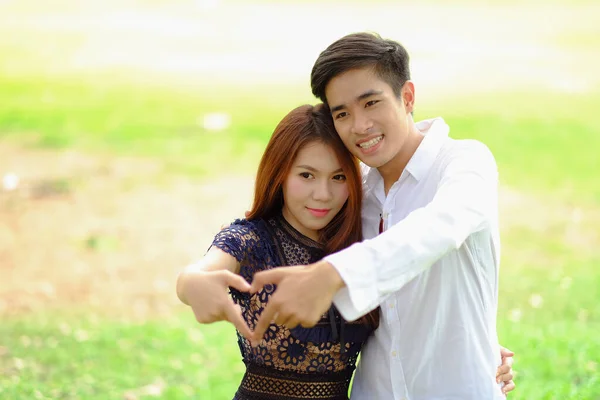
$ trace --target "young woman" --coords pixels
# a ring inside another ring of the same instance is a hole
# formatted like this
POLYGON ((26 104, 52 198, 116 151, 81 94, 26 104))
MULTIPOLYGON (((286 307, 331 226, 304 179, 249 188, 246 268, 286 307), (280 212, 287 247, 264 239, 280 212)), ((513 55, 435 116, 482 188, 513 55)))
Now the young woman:
POLYGON ((180 274, 176 292, 183 303, 190 305, 200 323, 228 320, 237 327, 238 342, 247 370, 233 399, 347 399, 350 381, 359 351, 371 332, 379 325, 379 309, 354 322, 345 322, 333 306, 313 328, 294 327, 290 329, 283 324, 271 324, 263 340, 256 346, 252 346, 249 340, 257 320, 276 287, 267 285, 257 293, 250 293, 250 284, 256 272, 282 265, 310 264, 361 239, 361 179, 357 161, 347 150, 335 131, 329 112, 323 105, 304 105, 293 110, 282 120, 273 133, 260 163, 256 180, 254 203, 246 219, 238 220, 217 234, 210 249, 204 258, 180 274))
POLYGON ((178 296, 194 309, 200 322, 228 319, 238 327, 238 343, 247 369, 234 399, 311 399, 347 399, 348 388, 359 350, 378 322, 378 313, 374 312, 353 323, 345 322, 333 307, 314 328, 297 327, 290 329, 282 325, 271 324, 263 341, 253 348, 247 338, 275 287, 268 286, 253 295, 247 292, 255 272, 281 265, 294 265, 318 261, 327 254, 340 250, 361 239, 361 181, 357 162, 336 134, 328 111, 321 106, 305 105, 292 110, 278 125, 263 155, 257 174, 254 203, 246 219, 236 221, 217 235, 209 252, 200 262, 181 275, 178 284, 178 296), (227 297, 227 286, 231 286, 232 304, 227 297))

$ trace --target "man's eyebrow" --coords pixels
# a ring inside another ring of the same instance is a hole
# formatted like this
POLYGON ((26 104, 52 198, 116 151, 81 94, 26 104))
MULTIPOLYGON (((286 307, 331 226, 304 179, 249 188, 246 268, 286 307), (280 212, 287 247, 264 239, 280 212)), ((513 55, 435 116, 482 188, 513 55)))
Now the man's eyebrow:
MULTIPOLYGON (((377 95, 381 95, 384 91, 380 91, 371 89, 363 93, 356 97, 355 101, 357 102, 365 99, 372 96, 377 95)), ((332 107, 330 110, 332 114, 345 108, 346 108, 346 104, 343 104, 332 107)))
POLYGON ((383 91, 379 91, 375 90, 372 89, 365 92, 357 97, 356 100, 357 101, 363 100, 367 98, 375 95, 379 95, 383 94, 383 91))

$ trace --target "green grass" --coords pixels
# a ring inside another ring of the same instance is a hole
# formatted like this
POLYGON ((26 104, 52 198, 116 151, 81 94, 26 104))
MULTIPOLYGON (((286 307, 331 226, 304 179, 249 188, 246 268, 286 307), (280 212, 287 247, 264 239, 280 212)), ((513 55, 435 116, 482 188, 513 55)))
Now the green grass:
POLYGON ((247 87, 245 91, 237 92, 213 85, 167 88, 151 85, 136 84, 90 77, 53 78, 52 77, 0 77, 0 138, 34 146, 53 148, 72 148, 125 155, 154 157, 164 161, 171 172, 204 173, 217 169, 242 170, 249 161, 259 158, 266 139, 270 136, 277 122, 295 103, 290 103, 291 96, 281 99, 277 94, 267 97, 264 93, 277 93, 278 88, 262 85, 258 87, 247 87), (231 125, 227 129, 215 132, 203 128, 203 119, 206 114, 224 111, 231 115, 231 125))
POLYGON ((144 393, 143 388, 151 384, 160 389, 161 398, 174 399, 230 399, 244 370, 236 344, 234 330, 221 324, 205 327, 198 326, 190 315, 162 320, 150 320, 142 322, 121 321, 92 317, 87 314, 76 315, 72 313, 46 313, 4 320, 0 327, 1 346, 8 349, 8 353, 0 354, 0 399, 123 399, 127 392, 144 393))
POLYGON ((543 233, 528 228, 513 229, 503 235, 503 257, 501 275, 500 305, 498 323, 498 334, 502 343, 517 352, 516 364, 518 389, 512 398, 521 399, 597 399, 600 392, 600 337, 597 333, 600 329, 600 308, 597 301, 600 296, 600 276, 597 271, 600 260, 597 256, 583 256, 576 250, 564 244, 559 234, 543 233))

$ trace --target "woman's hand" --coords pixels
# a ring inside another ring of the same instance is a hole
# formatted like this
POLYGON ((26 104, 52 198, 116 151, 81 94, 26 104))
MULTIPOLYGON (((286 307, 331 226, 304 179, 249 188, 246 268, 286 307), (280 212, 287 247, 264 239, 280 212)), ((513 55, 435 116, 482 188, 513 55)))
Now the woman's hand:
POLYGON ((502 392, 505 394, 515 389, 515 384, 513 380, 514 374, 512 368, 514 352, 513 352, 508 349, 501 346, 500 348, 500 352, 502 359, 502 364, 497 370, 497 374, 496 379, 498 383, 503 382, 502 392))
POLYGON ((242 335, 250 340, 253 333, 243 318, 240 307, 233 302, 228 292, 229 286, 243 292, 250 292, 250 286, 242 277, 228 270, 222 270, 210 271, 194 269, 188 269, 181 273, 178 279, 178 295, 181 301, 191 307, 198 322, 204 324, 208 324, 219 321, 230 321, 242 335))

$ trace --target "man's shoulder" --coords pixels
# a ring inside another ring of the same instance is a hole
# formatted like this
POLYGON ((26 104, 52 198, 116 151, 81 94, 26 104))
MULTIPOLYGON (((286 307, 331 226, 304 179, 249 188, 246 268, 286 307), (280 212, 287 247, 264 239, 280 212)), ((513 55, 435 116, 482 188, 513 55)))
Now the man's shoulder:
POLYGON ((493 154, 489 147, 484 143, 475 139, 460 139, 448 138, 448 139, 441 148, 439 161, 444 161, 448 162, 454 160, 460 159, 471 160, 478 162, 479 161, 496 162, 493 154))
POLYGON ((463 151, 480 153, 482 152, 491 154, 491 151, 487 145, 481 141, 476 139, 469 138, 457 139, 449 137, 444 146, 445 151, 454 151, 461 152, 463 151))

